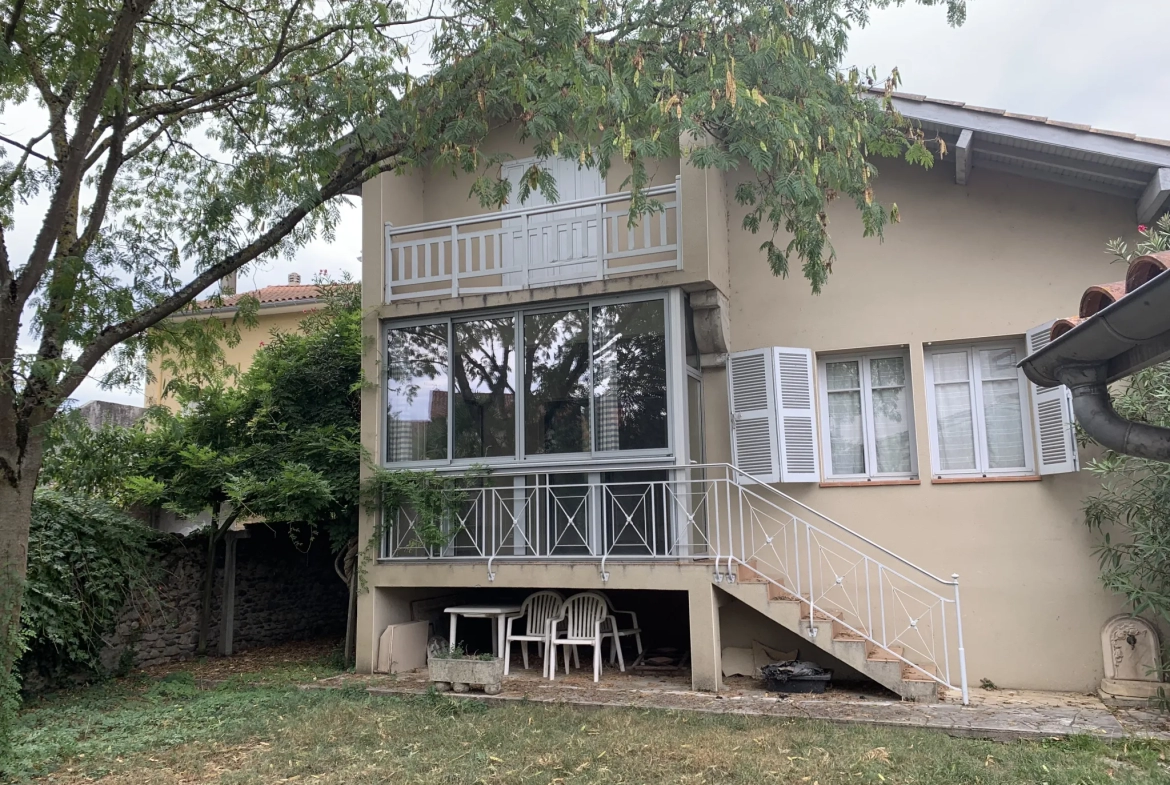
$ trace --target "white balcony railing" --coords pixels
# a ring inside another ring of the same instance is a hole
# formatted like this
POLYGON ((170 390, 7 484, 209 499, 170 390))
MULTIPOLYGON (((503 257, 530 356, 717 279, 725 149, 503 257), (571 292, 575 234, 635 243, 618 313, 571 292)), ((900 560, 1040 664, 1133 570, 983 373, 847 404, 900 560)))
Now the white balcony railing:
POLYGON ((452 507, 459 511, 444 523, 448 542, 440 547, 426 547, 416 532, 417 514, 406 507, 387 511, 380 558, 392 560, 485 560, 489 579, 495 578, 495 566, 502 561, 597 561, 603 580, 608 580, 607 564, 618 560, 705 560, 711 563, 716 581, 734 582, 745 568, 808 607, 810 619, 816 612, 830 613, 840 625, 940 683, 967 691, 958 578, 943 579, 728 464, 623 470, 618 475, 582 474, 583 482, 550 482, 550 474, 492 475, 456 492, 452 507))
POLYGON ((534 207, 401 227, 386 224, 386 302, 410 298, 463 295, 516 290, 681 268, 682 260, 678 238, 680 219, 680 178, 674 184, 647 189, 646 196, 656 201, 662 209, 640 217, 633 227, 629 221, 630 195, 626 192, 548 206, 534 207))

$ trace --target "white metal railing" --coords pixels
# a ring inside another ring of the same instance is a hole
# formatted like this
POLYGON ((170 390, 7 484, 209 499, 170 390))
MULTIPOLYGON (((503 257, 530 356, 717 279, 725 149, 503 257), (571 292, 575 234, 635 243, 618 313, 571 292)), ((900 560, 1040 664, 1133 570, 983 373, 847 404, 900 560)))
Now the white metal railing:
MULTIPOLYGON (((385 559, 486 560, 490 580, 498 560, 597 560, 604 581, 611 560, 711 560, 717 582, 735 582, 743 568, 807 607, 808 619, 833 618, 837 624, 937 682, 960 690, 966 703, 968 694, 957 575, 941 578, 729 464, 701 465, 622 469, 619 474, 585 473, 581 482, 550 482, 551 474, 499 472, 457 491, 452 518, 441 522, 445 544, 428 548, 419 537, 417 512, 406 508, 388 512, 381 555, 385 559)), ((807 633, 815 636, 818 625, 809 623, 807 633)))
POLYGON ((636 225, 630 225, 630 193, 623 192, 587 199, 399 227, 385 224, 386 269, 385 301, 432 296, 456 296, 550 286, 681 267, 682 259, 679 242, 681 177, 674 184, 646 189, 645 194, 661 208, 638 218, 636 225))

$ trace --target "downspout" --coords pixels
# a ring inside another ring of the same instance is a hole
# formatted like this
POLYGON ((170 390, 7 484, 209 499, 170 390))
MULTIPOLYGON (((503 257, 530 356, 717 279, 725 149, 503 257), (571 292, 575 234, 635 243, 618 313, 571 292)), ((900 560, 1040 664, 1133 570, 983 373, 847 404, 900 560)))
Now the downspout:
POLYGON ((1170 462, 1170 429, 1127 420, 1118 415, 1113 406, 1106 382, 1108 366, 1101 364, 1088 366, 1071 365, 1059 367, 1056 371, 1057 378, 1071 390, 1074 411, 1077 421, 1090 437, 1105 447, 1118 453, 1161 462, 1170 462))

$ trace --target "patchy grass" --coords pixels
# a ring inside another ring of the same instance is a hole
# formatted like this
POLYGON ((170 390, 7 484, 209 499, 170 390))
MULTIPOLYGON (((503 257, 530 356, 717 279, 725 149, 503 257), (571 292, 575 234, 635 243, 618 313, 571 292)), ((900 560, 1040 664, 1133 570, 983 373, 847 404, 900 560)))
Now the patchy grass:
POLYGON ((108 785, 198 783, 253 785, 289 780, 330 785, 377 783, 520 783, 574 785, 597 783, 804 783, 830 785, 849 783, 997 784, 1162 783, 1170 781, 1170 745, 1148 742, 1107 743, 1091 738, 1005 744, 952 738, 937 732, 835 725, 820 722, 635 710, 586 711, 565 706, 519 703, 489 708, 436 695, 410 699, 371 696, 360 690, 300 690, 293 682, 329 672, 326 662, 247 673, 208 689, 190 671, 136 678, 52 697, 30 707, 22 717, 14 772, 17 780, 70 783, 99 780, 108 785))

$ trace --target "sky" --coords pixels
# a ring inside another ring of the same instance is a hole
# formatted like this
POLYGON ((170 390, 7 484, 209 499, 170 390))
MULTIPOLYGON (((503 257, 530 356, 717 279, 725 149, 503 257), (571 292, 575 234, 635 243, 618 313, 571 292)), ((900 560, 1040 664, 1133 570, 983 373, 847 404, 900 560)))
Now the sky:
MULTIPOLYGON (((903 91, 1159 138, 1170 138, 1170 47, 1163 38, 1170 27, 1170 3, 1165 0, 968 0, 968 19, 961 28, 948 27, 943 9, 910 5, 874 13, 868 28, 853 32, 846 64, 876 67, 883 76, 896 67, 901 75, 903 91)), ((240 276, 239 291, 286 282, 289 273, 298 272, 306 283, 321 269, 336 277, 345 270, 360 278, 360 200, 354 199, 344 208, 334 243, 317 241, 302 249, 295 261, 274 262, 240 276)), ((142 405, 141 389, 102 390, 91 378, 74 395, 79 403, 96 398, 142 405)), ((10 235, 18 247, 22 238, 10 235)))

